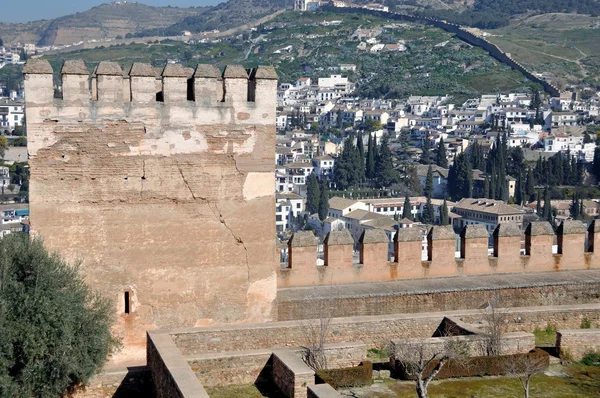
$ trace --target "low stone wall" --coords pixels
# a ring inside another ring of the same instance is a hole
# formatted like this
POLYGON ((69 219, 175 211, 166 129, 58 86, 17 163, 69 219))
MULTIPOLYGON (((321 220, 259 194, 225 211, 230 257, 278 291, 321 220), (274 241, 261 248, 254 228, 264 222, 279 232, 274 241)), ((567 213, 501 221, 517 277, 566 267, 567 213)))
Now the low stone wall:
MULTIPOLYGON (((221 385, 239 385, 256 383, 272 355, 273 349, 265 349, 233 352, 208 353, 192 356, 188 356, 184 358, 203 386, 209 387, 221 385)), ((360 342, 328 344, 324 347, 329 369, 333 369, 356 366, 366 358, 367 348, 365 344, 360 342)), ((301 350, 293 347, 293 352, 300 356, 301 350)))
MULTIPOLYGON (((401 357, 401 352, 407 347, 413 347, 418 350, 422 346, 426 357, 430 357, 437 352, 442 352, 446 343, 450 340, 463 342, 469 349, 469 356, 473 357, 489 355, 486 351, 486 345, 487 341, 485 337, 480 335, 471 335, 467 336, 438 337, 423 339, 410 339, 392 340, 390 348, 392 358, 396 358, 401 357)), ((535 336, 531 333, 517 332, 503 334, 501 338, 501 350, 500 355, 508 355, 526 353, 535 348, 535 336)))
POLYGON ((593 329, 566 329, 557 331, 557 337, 556 346, 561 358, 577 361, 580 361, 585 355, 591 351, 600 352, 600 329, 595 328, 593 329))
POLYGON ((85 387, 72 394, 72 398, 95 398, 116 397, 143 398, 152 396, 151 374, 149 369, 143 365, 139 367, 134 367, 114 369, 107 369, 92 378, 85 387))
POLYGON ((284 394, 290 398, 307 398, 307 386, 315 384, 315 375, 313 370, 309 368, 293 350, 287 349, 282 349, 273 351, 272 362, 273 381, 284 394))
POLYGON ((600 303, 600 271, 595 270, 558 273, 516 274, 471 276, 404 281, 356 284, 341 286, 317 286, 309 288, 287 288, 278 290, 278 320, 282 321, 311 318, 315 316, 314 308, 321 302, 326 303, 334 317, 363 316, 420 312, 449 311, 478 308, 495 299, 500 299, 503 307, 543 306, 600 303))
POLYGON ((157 398, 210 398, 188 365, 184 360, 169 334, 163 331, 151 331, 147 333, 147 365, 151 372, 154 395, 157 398))
MULTIPOLYGON (((306 338, 303 322, 285 321, 250 325, 233 325, 217 327, 178 329, 169 331, 176 345, 185 357, 213 352, 252 350, 295 347, 305 344, 306 338)), ((333 344, 348 341, 360 341, 366 344, 367 348, 380 348, 386 346, 390 340, 401 338, 426 338, 431 337, 444 317, 450 317, 468 323, 476 323, 485 320, 481 310, 454 311, 413 314, 401 314, 339 318, 331 320, 330 334, 326 337, 329 344, 333 344)), ((600 322, 600 304, 586 304, 584 305, 544 307, 524 307, 507 309, 506 332, 524 331, 531 332, 536 328, 545 329, 549 324, 559 329, 563 328, 567 329, 579 327, 582 319, 586 318, 595 323, 600 322)))
POLYGON ((328 384, 319 384, 317 385, 309 386, 307 393, 307 398, 342 398, 342 395, 338 392, 332 387, 328 384))

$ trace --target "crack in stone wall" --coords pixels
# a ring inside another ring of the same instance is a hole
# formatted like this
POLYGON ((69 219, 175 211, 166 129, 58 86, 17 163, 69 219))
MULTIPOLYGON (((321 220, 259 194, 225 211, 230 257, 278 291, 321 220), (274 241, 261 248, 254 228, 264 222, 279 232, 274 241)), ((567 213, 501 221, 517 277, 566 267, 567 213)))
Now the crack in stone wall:
MULTIPOLYGON (((213 214, 219 221, 229 232, 238 245, 240 245, 243 247, 245 254, 245 260, 247 271, 247 280, 250 284, 250 266, 249 261, 248 250, 244 242, 241 237, 235 234, 232 229, 227 223, 216 203, 211 203, 211 201, 206 198, 202 197, 196 197, 196 196, 188 182, 179 163, 177 163, 177 167, 180 174, 182 178, 182 180, 192 196, 193 200, 200 200, 205 201, 213 214)), ((238 170, 239 174, 243 174, 239 169, 238 170)), ((221 179, 222 177, 222 169, 221 171, 221 179)))

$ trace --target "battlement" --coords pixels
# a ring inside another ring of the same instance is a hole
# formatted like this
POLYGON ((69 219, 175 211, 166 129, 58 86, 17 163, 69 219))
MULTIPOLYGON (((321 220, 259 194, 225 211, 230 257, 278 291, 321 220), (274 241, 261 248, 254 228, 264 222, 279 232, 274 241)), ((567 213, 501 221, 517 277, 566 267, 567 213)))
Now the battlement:
POLYGON ((208 107, 236 103, 252 103, 272 105, 272 86, 276 85, 277 75, 273 67, 263 66, 247 70, 238 65, 227 65, 223 72, 211 65, 201 64, 194 69, 186 68, 179 64, 168 64, 159 72, 148 63, 134 63, 125 73, 117 62, 101 61, 91 74, 83 60, 66 60, 60 71, 62 83, 62 98, 55 98, 53 79, 53 69, 46 59, 34 59, 27 62, 24 69, 26 91, 35 90, 36 95, 26 98, 27 105, 46 104, 54 103, 58 105, 102 103, 106 102, 117 103, 149 104, 154 103, 187 105, 195 104, 199 107, 208 107))
POLYGON ((481 225, 468 225, 460 233, 460 256, 456 258, 456 236, 450 226, 433 226, 427 236, 427 260, 422 261, 422 236, 417 228, 400 228, 394 236, 394 260, 390 263, 388 252, 388 238, 383 230, 365 230, 359 241, 360 259, 358 264, 353 264, 353 252, 354 242, 347 231, 331 231, 324 240, 324 266, 317 265, 317 243, 311 232, 298 231, 288 243, 289 257, 288 266, 279 271, 278 286, 283 287, 356 283, 361 282, 466 275, 577 270, 600 268, 600 254, 597 249, 600 245, 600 221, 594 220, 587 229, 580 221, 564 221, 558 228, 556 234, 549 222, 533 222, 524 230, 525 249, 522 255, 521 242, 522 232, 516 224, 499 224, 493 233, 493 254, 488 255, 489 232, 481 225), (553 254, 554 240, 558 247, 557 254, 553 254))

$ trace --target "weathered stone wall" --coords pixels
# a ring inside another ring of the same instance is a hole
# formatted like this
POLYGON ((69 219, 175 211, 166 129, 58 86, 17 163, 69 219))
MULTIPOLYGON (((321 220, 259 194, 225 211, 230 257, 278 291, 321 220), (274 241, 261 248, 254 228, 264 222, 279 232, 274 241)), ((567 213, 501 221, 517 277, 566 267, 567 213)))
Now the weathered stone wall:
POLYGON ((309 319, 315 317, 315 308, 325 303, 334 317, 361 316, 421 312, 448 311, 478 308, 488 302, 500 300, 504 307, 546 306, 594 303, 600 303, 600 272, 596 270, 558 273, 554 272, 545 273, 465 276, 450 278, 443 278, 355 284, 341 287, 324 285, 310 288, 302 287, 280 289, 278 293, 278 317, 280 321, 300 319, 309 319))
POLYGON ((557 331, 557 339, 556 344, 560 357, 569 360, 579 361, 588 353, 592 351, 600 352, 600 329, 596 328, 590 329, 563 329, 557 331))
MULTIPOLYGON (((450 340, 463 343, 465 347, 468 347, 469 356, 473 357, 484 356, 488 355, 486 349, 487 339, 481 335, 469 335, 470 336, 435 337, 424 339, 413 339, 391 340, 390 349, 392 358, 400 358, 403 352, 417 352, 423 349, 424 356, 430 357, 437 353, 443 352, 445 344, 450 340)), ((508 355, 526 353, 535 348, 535 337, 532 333, 518 332, 506 333, 501 336, 501 341, 500 345, 501 351, 499 355, 508 355)))
MULTIPOLYGON (((176 345, 184 356, 188 357, 211 352, 255 350, 271 348, 298 347, 306 342, 306 328, 299 320, 250 325, 235 325, 174 330, 169 331, 176 345)), ((431 337, 444 317, 451 317, 467 323, 475 323, 486 320, 481 310, 454 311, 414 314, 402 314, 371 316, 362 316, 332 319, 327 342, 331 344, 351 341, 359 341, 365 343, 367 348, 384 347, 393 339, 404 338, 426 338, 431 337)), ((511 308, 507 310, 506 332, 515 332, 519 331, 532 332, 536 327, 542 329, 550 325, 560 328, 574 328, 580 326, 582 318, 586 318, 595 323, 600 322, 600 304, 586 304, 574 306, 534 307, 511 308)))
POLYGON ((147 365, 151 374, 154 398, 208 398, 208 395, 191 370, 172 340, 170 335, 166 333, 149 333, 147 341, 147 365))
MULTIPOLYGON (((232 385, 251 384, 256 382, 267 365, 273 349, 264 349, 240 351, 231 351, 187 356, 185 358, 203 386, 210 387, 220 385, 232 385)), ((325 353, 327 360, 328 368, 333 369, 356 366, 367 357, 367 349, 365 343, 356 342, 348 343, 326 344, 325 353)), ((298 355, 302 354, 300 348, 290 348, 298 355)))
POLYGON ((124 337, 125 349, 121 357, 143 357, 145 330, 201 325, 268 321, 275 318, 276 276, 277 261, 275 244, 274 185, 276 78, 274 70, 262 67, 248 73, 239 66, 227 67, 224 74, 210 66, 200 65, 195 72, 176 65, 167 65, 158 79, 151 65, 135 64, 125 76, 118 64, 103 62, 97 67, 90 83, 88 70, 82 61, 67 61, 62 69, 63 99, 54 98, 51 67, 46 61, 32 60, 25 67, 26 114, 31 172, 30 201, 32 234, 41 236, 49 250, 56 250, 70 261, 81 260, 87 283, 114 300, 119 319, 117 332, 124 337), (125 292, 129 294, 129 314, 125 314, 125 292))
POLYGON ((152 381, 150 371, 146 366, 137 367, 110 369, 105 370, 91 379, 85 386, 72 394, 72 398, 103 398, 107 397, 120 398, 145 398, 153 395, 152 381))
POLYGON ((333 285, 366 282, 467 275, 515 273, 600 269, 600 255, 591 247, 585 248, 585 234, 589 233, 591 241, 598 234, 595 220, 587 232, 581 221, 563 221, 556 234, 548 222, 532 222, 525 232, 526 254, 520 255, 521 231, 517 225, 500 224, 494 234, 494 248, 492 256, 488 255, 488 242, 490 237, 486 229, 473 225, 466 226, 461 233, 461 249, 460 258, 455 258, 456 236, 450 226, 435 226, 429 231, 427 244, 428 261, 421 261, 421 250, 422 238, 418 230, 409 228, 399 230, 394 238, 395 262, 388 262, 388 239, 382 230, 369 230, 372 236, 381 235, 381 241, 374 238, 360 244, 360 264, 353 264, 352 250, 341 250, 345 247, 352 247, 350 241, 340 245, 338 236, 333 239, 328 238, 334 235, 339 235, 338 231, 330 232, 324 243, 325 253, 333 252, 331 264, 317 265, 317 242, 311 242, 308 238, 302 247, 289 247, 289 268, 279 269, 278 286, 282 288, 317 285, 333 285), (558 241, 558 254, 551 253, 554 240, 558 241))
POLYGON ((272 361, 273 359, 273 365, 272 369, 273 373, 273 381, 286 396, 292 398, 307 398, 307 386, 315 384, 315 375, 313 370, 309 368, 293 350, 287 349, 281 349, 273 352, 272 361))

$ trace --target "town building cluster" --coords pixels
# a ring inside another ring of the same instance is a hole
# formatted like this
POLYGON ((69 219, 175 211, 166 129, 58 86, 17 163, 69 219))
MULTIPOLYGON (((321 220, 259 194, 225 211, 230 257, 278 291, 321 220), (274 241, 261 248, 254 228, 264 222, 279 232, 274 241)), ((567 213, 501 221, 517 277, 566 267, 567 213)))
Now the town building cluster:
MULTIPOLYGON (((278 231, 288 233, 308 225, 323 239, 329 231, 348 229, 356 243, 364 230, 372 228, 384 229, 388 235, 391 255, 393 235, 401 227, 422 227, 424 240, 428 229, 419 222, 427 206, 425 196, 410 196, 411 219, 402 219, 405 196, 367 198, 354 196, 332 198, 329 202, 329 211, 325 219, 305 211, 308 181, 311 174, 333 186, 334 174, 347 137, 352 136, 366 144, 371 136, 380 141, 385 134, 392 150, 402 147, 406 157, 403 165, 395 164, 398 171, 406 172, 407 166, 415 169, 420 185, 424 189, 430 177, 433 190, 434 223, 439 223, 443 199, 449 197, 449 169, 435 165, 419 164, 425 148, 436 148, 443 139, 447 161, 451 166, 457 154, 468 154, 475 143, 485 156, 504 138, 507 148, 521 148, 525 161, 546 160, 557 154, 570 161, 585 164, 593 162, 596 145, 596 134, 590 135, 585 126, 599 114, 600 96, 582 99, 571 93, 555 98, 545 98, 538 93, 513 93, 481 96, 457 105, 449 95, 427 96, 411 96, 406 99, 364 99, 355 94, 356 85, 344 74, 356 71, 356 65, 343 64, 336 69, 342 73, 322 78, 301 77, 292 83, 280 83, 278 91, 276 178, 278 231)), ((513 222, 523 227, 535 218, 536 204, 508 204, 508 198, 515 198, 518 181, 515 176, 505 175, 504 187, 506 200, 482 199, 490 178, 486 171, 473 168, 472 173, 472 196, 455 202, 447 202, 449 222, 459 232, 465 225, 483 225, 490 234, 502 222, 513 222)), ((569 219, 569 205, 552 200, 552 206, 557 205, 557 219, 569 219)), ((585 200, 583 214, 593 216, 600 206, 596 200, 585 200)), ((357 30, 357 34, 371 34, 357 30)))

